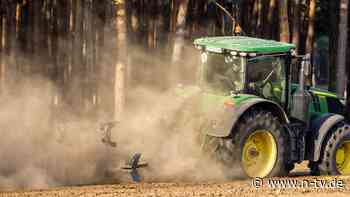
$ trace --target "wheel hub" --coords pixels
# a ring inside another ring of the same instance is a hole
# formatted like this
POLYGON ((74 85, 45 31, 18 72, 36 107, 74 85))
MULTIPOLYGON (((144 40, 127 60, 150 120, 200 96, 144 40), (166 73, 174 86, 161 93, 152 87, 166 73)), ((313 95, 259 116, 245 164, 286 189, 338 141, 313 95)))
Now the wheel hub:
POLYGON ((247 151, 249 152, 249 156, 252 158, 255 158, 259 156, 259 151, 255 148, 251 148, 247 151))
POLYGON ((244 170, 248 176, 253 177, 263 177, 267 176, 272 170, 277 159, 277 145, 275 140, 271 133, 267 130, 259 130, 251 134, 245 142, 243 147, 242 156, 242 165, 244 170))

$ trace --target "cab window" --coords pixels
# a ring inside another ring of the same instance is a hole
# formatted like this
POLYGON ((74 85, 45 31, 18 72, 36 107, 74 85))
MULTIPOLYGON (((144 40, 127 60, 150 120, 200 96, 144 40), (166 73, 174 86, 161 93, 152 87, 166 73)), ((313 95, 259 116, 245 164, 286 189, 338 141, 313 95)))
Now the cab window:
POLYGON ((265 56, 261 57, 253 58, 248 60, 246 77, 249 90, 254 93, 267 99, 273 100, 279 103, 285 103, 285 89, 286 85, 285 70, 285 58, 282 56, 265 56))

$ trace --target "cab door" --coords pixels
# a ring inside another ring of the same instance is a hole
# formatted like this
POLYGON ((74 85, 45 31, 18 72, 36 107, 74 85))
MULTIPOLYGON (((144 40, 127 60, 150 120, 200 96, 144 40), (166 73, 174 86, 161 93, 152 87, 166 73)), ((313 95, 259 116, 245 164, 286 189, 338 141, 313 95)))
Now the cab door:
POLYGON ((265 56, 253 58, 248 59, 247 68, 246 78, 247 82, 247 88, 249 93, 257 94, 257 95, 269 100, 272 100, 278 103, 282 106, 285 106, 286 102, 286 88, 287 84, 286 71, 285 73, 286 67, 286 56, 280 56, 265 56))

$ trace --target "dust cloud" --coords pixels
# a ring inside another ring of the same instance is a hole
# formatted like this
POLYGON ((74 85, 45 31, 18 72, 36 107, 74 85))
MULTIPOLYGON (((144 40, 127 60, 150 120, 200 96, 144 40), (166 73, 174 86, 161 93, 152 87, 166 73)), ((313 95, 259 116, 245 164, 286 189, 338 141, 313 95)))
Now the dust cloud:
MULTIPOLYGON (((112 140, 118 144, 115 148, 106 145, 101 142, 102 134, 99 130, 100 122, 93 120, 81 118, 77 121, 70 122, 63 124, 56 124, 55 119, 52 115, 54 95, 57 87, 46 78, 35 77, 24 80, 21 84, 17 84, 16 94, 1 98, 0 123, 1 132, 0 167, 0 190, 25 189, 40 189, 59 186, 131 182, 129 174, 120 168, 131 155, 137 152, 142 153, 142 159, 148 162, 149 166, 139 170, 143 181, 150 182, 185 181, 189 182, 223 180, 223 172, 216 162, 204 156, 200 150, 198 135, 198 125, 188 117, 199 117, 194 113, 182 118, 185 100, 177 98, 173 93, 172 88, 166 90, 151 88, 151 85, 137 84, 132 87, 128 88, 126 112, 121 121, 112 131, 112 140)), ((172 87, 176 86, 174 82, 184 77, 187 68, 180 68, 173 72, 180 76, 165 75, 172 79, 172 87)), ((151 75, 156 83, 162 83, 164 79, 164 72, 151 75)), ((149 57, 146 52, 138 51, 136 56, 146 61, 149 57)), ((62 114, 73 114, 74 109, 66 108, 61 110, 62 114)), ((191 58, 186 59, 193 66, 197 54, 190 54, 191 58)), ((158 65, 167 64, 164 60, 151 57, 158 65)), ((196 111, 187 110, 191 113, 196 111)))
POLYGON ((102 148, 98 140, 97 133, 81 130, 82 124, 78 126, 79 130, 71 130, 68 136, 62 141, 60 134, 52 123, 51 111, 53 106, 51 104, 54 87, 50 82, 44 79, 28 79, 22 84, 18 85, 20 88, 15 96, 6 97, 1 99, 0 122, 1 133, 0 166, 0 188, 44 188, 52 186, 88 183, 97 180, 98 176, 98 170, 95 164, 103 158, 102 148))
POLYGON ((115 136, 121 147, 124 153, 131 153, 137 151, 142 153, 145 160, 149 163, 149 167, 145 170, 141 170, 144 174, 144 179, 150 181, 201 181, 218 180, 224 177, 217 163, 209 158, 201 152, 199 134, 198 115, 195 110, 193 112, 193 106, 188 106, 187 100, 178 99, 170 93, 163 93, 163 94, 145 89, 139 88, 133 92, 134 96, 145 98, 140 106, 135 105, 126 115, 127 119, 119 125, 120 132, 116 131, 115 136), (153 103, 157 100, 157 104, 153 103))

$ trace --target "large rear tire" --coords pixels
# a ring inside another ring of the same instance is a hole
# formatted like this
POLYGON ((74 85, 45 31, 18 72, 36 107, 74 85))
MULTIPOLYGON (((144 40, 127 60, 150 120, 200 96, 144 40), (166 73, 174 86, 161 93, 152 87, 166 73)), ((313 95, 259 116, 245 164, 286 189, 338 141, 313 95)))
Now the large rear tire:
POLYGON ((243 116, 238 123, 237 128, 238 133, 235 137, 235 144, 239 145, 235 153, 241 157, 239 157, 242 170, 249 177, 264 177, 285 176, 289 173, 288 164, 288 157, 289 145, 288 147, 289 140, 277 118, 278 117, 273 116, 271 112, 263 111, 250 111, 243 116))
POLYGON ((323 148, 323 152, 321 160, 319 166, 319 170, 320 174, 325 175, 350 175, 350 125, 346 124, 340 124, 328 138, 323 148))

